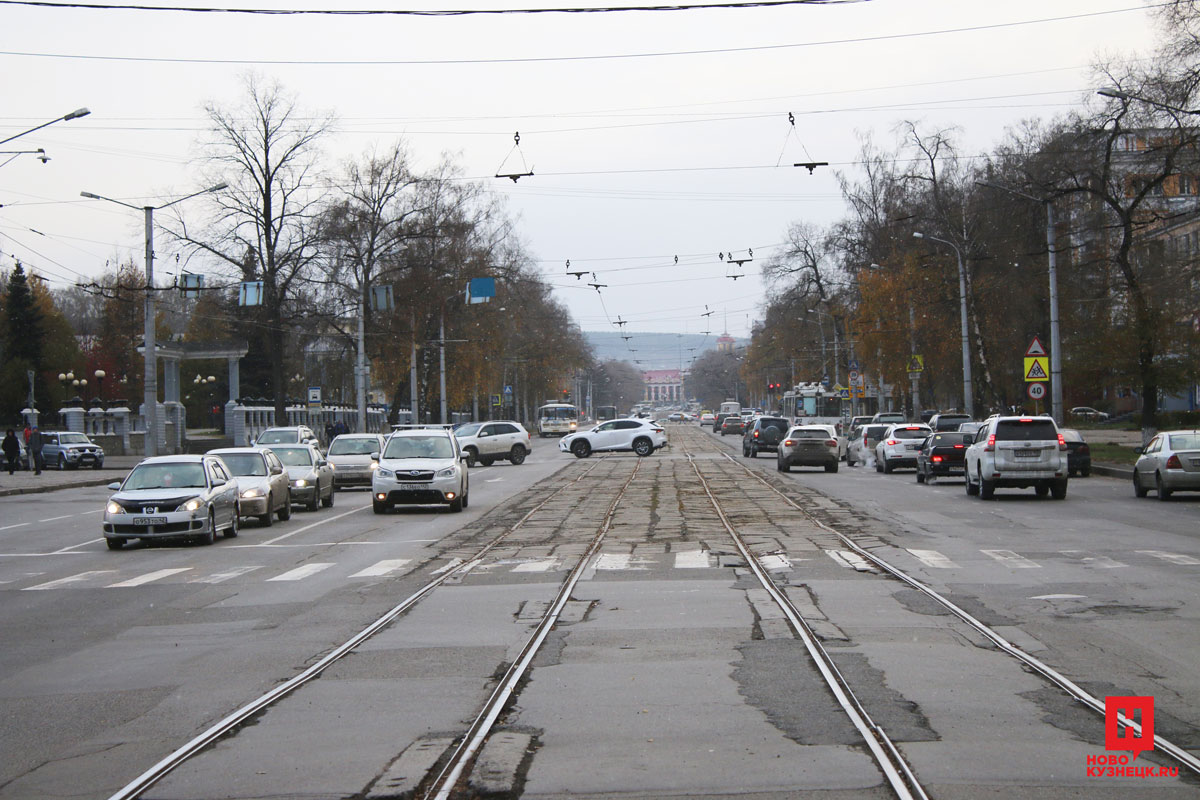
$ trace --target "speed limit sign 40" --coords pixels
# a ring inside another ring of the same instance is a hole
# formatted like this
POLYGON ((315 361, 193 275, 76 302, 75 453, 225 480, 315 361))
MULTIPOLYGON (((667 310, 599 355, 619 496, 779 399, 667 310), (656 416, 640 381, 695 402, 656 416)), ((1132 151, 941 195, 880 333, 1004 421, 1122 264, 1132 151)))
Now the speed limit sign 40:
POLYGON ((1034 400, 1039 400, 1045 397, 1046 391, 1045 383, 1039 382, 1028 383, 1027 389, 1027 393, 1030 398, 1034 400))

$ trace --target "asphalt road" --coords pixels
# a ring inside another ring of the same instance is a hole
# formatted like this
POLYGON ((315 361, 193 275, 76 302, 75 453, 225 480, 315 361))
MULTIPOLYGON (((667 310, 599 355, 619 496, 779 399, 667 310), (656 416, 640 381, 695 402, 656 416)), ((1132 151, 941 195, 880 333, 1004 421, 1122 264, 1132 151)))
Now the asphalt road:
MULTIPOLYGON (((854 565, 835 540, 719 454, 729 452, 797 500, 807 511, 947 595, 1011 640, 1098 694, 1154 695, 1157 732, 1193 750, 1200 748, 1198 499, 1135 500, 1126 483, 1100 477, 1072 481, 1064 502, 1013 491, 987 503, 966 496, 959 481, 919 487, 909 471, 886 476, 867 470, 776 472, 771 458, 741 459, 734 439, 672 426, 673 447, 644 460, 624 455, 577 461, 543 441, 525 465, 473 469, 470 508, 462 514, 409 510, 377 518, 365 493, 340 492, 335 506, 263 529, 246 523, 239 538, 204 547, 133 547, 109 553, 98 533, 103 488, 4 499, 0 533, 0 798, 105 797, 213 722, 311 664, 445 568, 532 513, 519 532, 324 674, 158 783, 147 798, 385 797, 423 745, 439 754, 474 715, 571 565, 613 507, 612 527, 501 725, 517 744, 516 760, 496 756, 493 771, 516 781, 509 797, 889 797, 881 776, 787 631, 748 578, 696 477, 704 474, 736 527, 771 561, 774 579, 802 607, 862 700, 914 764, 934 798, 1200 797, 1200 783, 1191 778, 1098 778, 1087 775, 1087 757, 1105 753, 1101 720, 893 580, 854 565), (534 505, 563 488, 541 512, 534 505)), ((1169 764, 1151 752, 1136 763, 1169 764)))

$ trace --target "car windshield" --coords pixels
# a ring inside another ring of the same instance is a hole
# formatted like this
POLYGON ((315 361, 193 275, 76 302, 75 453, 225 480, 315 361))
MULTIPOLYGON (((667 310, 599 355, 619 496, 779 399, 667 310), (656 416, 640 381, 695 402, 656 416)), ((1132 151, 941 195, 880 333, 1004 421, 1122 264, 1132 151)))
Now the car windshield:
POLYGON ((264 457, 258 453, 238 453, 234 454, 218 454, 228 467, 231 474, 238 477, 247 476, 266 476, 267 470, 264 457))
POLYGON ((1069 429, 1062 429, 1058 432, 1063 436, 1064 441, 1078 443, 1084 441, 1082 436, 1078 431, 1069 429))
POLYGON ((540 418, 546 420, 573 420, 577 418, 579 412, 573 407, 562 407, 560 408, 543 408, 540 412, 540 418))
POLYGON ((962 444, 965 434, 963 433, 952 432, 948 433, 939 433, 932 437, 931 446, 950 446, 962 444))
POLYGON ((85 435, 78 433, 64 433, 59 435, 59 440, 60 444, 91 444, 90 440, 85 435))
POLYGON ((1175 451, 1200 449, 1200 433, 1189 433, 1185 434, 1177 434, 1169 436, 1169 445, 1171 450, 1175 451))
POLYGON ((876 425, 870 425, 865 428, 864 435, 866 439, 876 440, 881 439, 886 432, 888 426, 876 425))
POLYGON ((898 440, 923 439, 929 435, 930 431, 926 428, 917 428, 913 429, 905 428, 899 428, 892 431, 891 437, 898 440))
POLYGON ((389 441, 383 458, 395 459, 414 458, 429 458, 440 459, 453 458, 453 448, 448 437, 420 436, 395 436, 389 441))
POLYGON ((337 438, 329 447, 329 455, 368 455, 380 451, 380 444, 377 438, 337 438))
POLYGON ((1054 422, 1047 418, 1025 418, 1027 419, 1002 420, 997 423, 995 436, 998 441, 1008 441, 1057 440, 1058 431, 1054 422))
POLYGON ((267 431, 260 435, 257 441, 260 444, 294 443, 298 441, 298 433, 295 431, 289 431, 282 430, 278 431, 267 431))
POLYGON ((273 451, 286 466, 311 466, 313 463, 312 451, 306 447, 282 447, 280 448, 273 448, 273 451))
POLYGON ((187 463, 177 463, 145 464, 137 466, 126 479, 123 490, 159 489, 166 488, 202 488, 206 486, 203 467, 200 463, 191 462, 187 463))
POLYGON ((461 437, 467 437, 476 435, 482 427, 482 423, 471 423, 462 426, 454 431, 455 435, 461 437))

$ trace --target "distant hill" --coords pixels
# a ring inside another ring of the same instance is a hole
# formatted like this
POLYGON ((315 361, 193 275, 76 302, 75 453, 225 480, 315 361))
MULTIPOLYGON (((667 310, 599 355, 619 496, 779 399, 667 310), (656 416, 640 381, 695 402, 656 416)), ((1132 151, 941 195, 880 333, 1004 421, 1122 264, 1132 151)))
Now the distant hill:
MULTIPOLYGON (((620 332, 607 331, 583 331, 585 337, 599 361, 614 359, 629 362, 640 370, 687 368, 693 357, 698 357, 708 350, 715 350, 717 335, 630 332, 623 334, 632 337, 626 342, 620 332), (629 352, 630 347, 638 352, 629 352)), ((746 343, 743 339, 737 339, 738 346, 746 343)))

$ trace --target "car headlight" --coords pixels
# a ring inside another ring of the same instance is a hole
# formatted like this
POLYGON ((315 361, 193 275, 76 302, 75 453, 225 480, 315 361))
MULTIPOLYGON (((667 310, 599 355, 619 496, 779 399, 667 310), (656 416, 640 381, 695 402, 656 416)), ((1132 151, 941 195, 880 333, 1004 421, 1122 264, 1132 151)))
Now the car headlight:
POLYGON ((193 512, 201 508, 204 504, 201 498, 197 497, 189 500, 183 504, 182 509, 185 511, 193 512))
POLYGON ((297 488, 304 488, 308 485, 308 481, 305 479, 297 479, 293 485, 297 488))
POLYGON ((371 462, 369 469, 373 471, 379 469, 379 465, 378 462, 371 462))
POLYGON ((441 478, 451 478, 456 476, 456 467, 452 466, 441 470, 436 473, 436 477, 441 478))
POLYGON ((241 497, 244 499, 253 499, 264 496, 262 490, 258 488, 251 488, 242 492, 241 497))
POLYGON ((377 473, 380 477, 385 478, 395 478, 395 473, 391 470, 376 465, 377 473))
POLYGON ((119 514, 124 513, 124 508, 119 504, 114 501, 109 501, 105 508, 106 514, 119 514))

